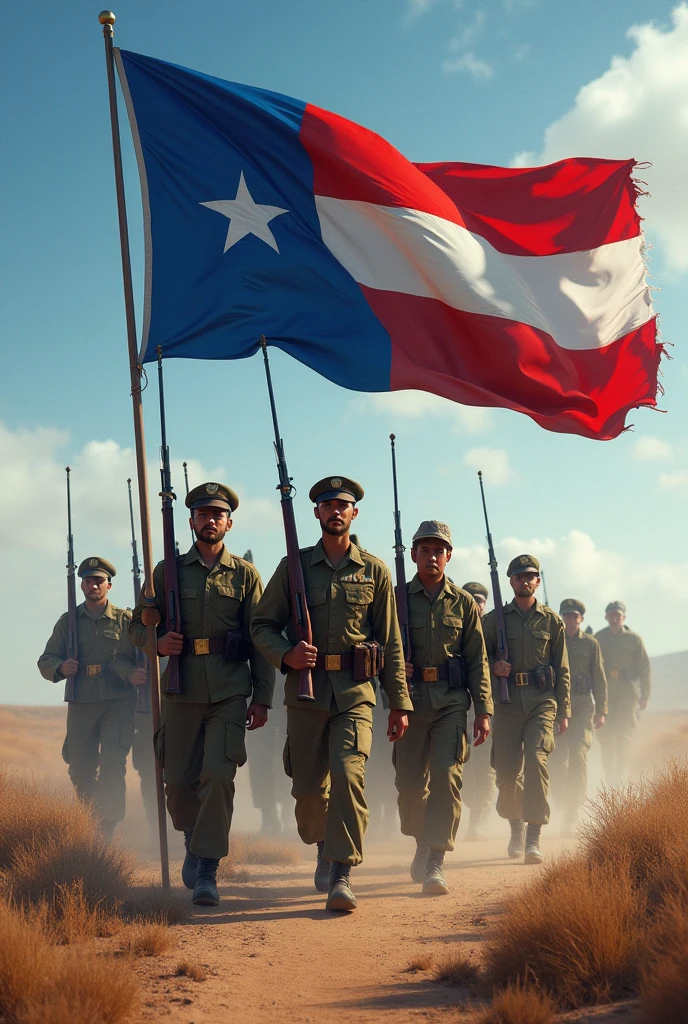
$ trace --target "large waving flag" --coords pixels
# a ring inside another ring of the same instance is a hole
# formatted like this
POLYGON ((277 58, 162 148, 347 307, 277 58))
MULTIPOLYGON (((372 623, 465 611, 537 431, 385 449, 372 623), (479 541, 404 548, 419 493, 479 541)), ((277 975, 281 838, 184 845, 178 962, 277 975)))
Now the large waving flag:
POLYGON ((422 389, 468 405, 505 407, 528 414, 544 428, 605 440, 620 434, 630 408, 655 405, 661 351, 646 281, 632 161, 570 159, 542 168, 510 169, 462 163, 413 164, 375 133, 327 111, 275 93, 231 83, 138 54, 115 51, 138 156, 144 203, 147 259, 142 361, 154 360, 158 344, 167 356, 230 360, 255 353, 261 335, 338 385, 362 391, 422 389))

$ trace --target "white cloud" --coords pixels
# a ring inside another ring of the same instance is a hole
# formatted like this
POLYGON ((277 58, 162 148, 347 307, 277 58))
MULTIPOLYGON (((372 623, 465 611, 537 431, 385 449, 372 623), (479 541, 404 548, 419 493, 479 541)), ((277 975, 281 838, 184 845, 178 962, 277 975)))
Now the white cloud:
POLYGON ((544 164, 569 156, 584 154, 617 159, 632 158, 653 163, 652 168, 637 174, 649 182, 653 197, 642 205, 648 230, 662 242, 669 267, 682 271, 688 269, 688 191, 685 187, 685 169, 688 164, 688 3, 682 2, 672 11, 671 26, 660 26, 652 22, 634 26, 626 33, 636 46, 629 57, 613 56, 608 70, 580 90, 571 109, 546 129, 541 151, 519 154, 513 162, 517 166, 544 164))
POLYGON ((531 51, 531 46, 529 43, 525 43, 518 46, 515 50, 513 54, 513 59, 517 62, 521 62, 525 60, 529 55, 531 51))
POLYGON ((489 431, 493 425, 493 417, 489 409, 461 405, 427 392, 410 390, 404 391, 376 393, 358 396, 354 401, 357 407, 394 417, 409 419, 443 418, 453 423, 456 429, 468 434, 479 434, 489 431))
POLYGON ((453 55, 442 62, 442 70, 447 73, 467 73, 480 82, 490 79, 493 74, 493 66, 475 56, 472 48, 483 31, 486 23, 486 16, 483 10, 479 8, 474 11, 472 20, 463 23, 457 33, 450 40, 448 46, 448 52, 453 55))
POLYGON ((472 52, 468 52, 459 57, 452 59, 448 59, 442 62, 442 70, 446 73, 464 73, 468 74, 478 81, 486 81, 493 77, 493 69, 491 65, 475 56, 472 52))
POLYGON ((649 435, 637 440, 632 449, 632 454, 635 459, 642 461, 649 461, 654 462, 665 461, 669 461, 673 458, 674 454, 672 445, 667 442, 653 436, 649 435))
POLYGON ((677 491, 688 491, 688 470, 682 470, 671 473, 663 473, 659 475, 659 484, 662 489, 677 491))
POLYGON ((463 51, 472 47, 484 29, 486 18, 484 11, 478 9, 474 11, 473 19, 469 22, 463 25, 459 31, 449 42, 449 51, 454 53, 463 51))
POLYGON ((491 484, 497 486, 503 486, 515 478, 516 474, 510 466, 508 453, 504 450, 484 447, 469 450, 464 456, 463 462, 467 467, 482 471, 486 484, 491 484))

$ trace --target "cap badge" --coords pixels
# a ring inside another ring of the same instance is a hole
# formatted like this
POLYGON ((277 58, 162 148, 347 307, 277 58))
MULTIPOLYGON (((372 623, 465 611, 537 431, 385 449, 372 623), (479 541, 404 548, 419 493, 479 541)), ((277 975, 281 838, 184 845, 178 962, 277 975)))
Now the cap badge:
POLYGON ((98 558, 94 557, 91 557, 88 562, 89 566, 93 567, 97 567, 99 563, 98 562, 98 558))
POLYGON ((338 488, 342 486, 342 479, 338 477, 333 477, 335 478, 331 478, 330 483, 332 488, 338 488))
POLYGON ((521 556, 519 560, 521 564, 527 564, 531 561, 530 560, 527 556, 521 556))
POLYGON ((216 483, 207 483, 206 486, 206 494, 216 494, 218 490, 219 485, 216 483))

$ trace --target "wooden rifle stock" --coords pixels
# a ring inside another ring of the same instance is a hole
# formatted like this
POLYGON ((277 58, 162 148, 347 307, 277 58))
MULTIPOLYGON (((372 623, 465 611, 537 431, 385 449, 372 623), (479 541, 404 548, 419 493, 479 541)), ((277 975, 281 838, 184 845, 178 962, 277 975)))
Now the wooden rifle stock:
MULTIPOLYGON (((67 659, 78 660, 78 643, 76 611, 77 607, 76 594, 76 565, 74 557, 74 550, 71 517, 70 467, 66 467, 67 493, 68 539, 67 587, 68 613, 67 659)), ((69 702, 75 699, 75 685, 73 676, 67 676, 65 682, 64 701, 69 702)))
MULTIPOLYGON (((498 572, 498 567, 489 524, 481 470, 478 474, 485 521, 491 582, 495 613, 498 660, 509 661, 508 654, 505 617, 498 572)), ((511 703, 508 680, 504 677, 498 677, 500 686, 500 703, 511 703)))
MULTIPOLYGON (((174 529, 174 510, 173 501, 177 498, 172 489, 169 450, 166 439, 166 429, 162 361, 162 349, 159 345, 157 349, 161 431, 161 491, 162 505, 165 595, 165 631, 181 633, 181 621, 176 547, 174 529)), ((182 690, 178 656, 169 656, 165 692, 180 694, 182 690)))
MULTIPOLYGON (((405 570, 405 548, 403 544, 399 504, 396 465, 395 435, 390 433, 394 503, 394 535, 395 569, 396 582, 395 591, 397 614, 401 634, 404 659, 409 664, 411 660, 411 650, 409 621, 408 598, 405 570)), ((409 685, 411 698, 417 700, 422 697, 418 689, 412 681, 409 685)))
MULTIPOLYGON (((127 479, 130 516, 132 556, 132 567, 134 598, 134 606, 138 604, 141 591, 141 569, 139 564, 134 522, 131 485, 131 479, 127 479)), ((143 667, 149 675, 149 680, 144 686, 137 686, 136 712, 151 713, 150 676, 148 659, 144 651, 136 648, 136 667, 143 667)))

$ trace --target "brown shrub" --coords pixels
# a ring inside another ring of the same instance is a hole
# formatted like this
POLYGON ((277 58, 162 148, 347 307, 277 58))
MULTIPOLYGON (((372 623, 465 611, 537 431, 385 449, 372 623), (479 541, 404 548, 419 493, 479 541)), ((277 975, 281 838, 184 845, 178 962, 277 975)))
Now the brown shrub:
POLYGON ((43 922, 29 920, 24 912, 13 909, 4 901, 0 903, 0 1020, 16 1021, 20 1011, 28 1004, 42 999, 47 984, 51 985, 55 972, 55 950, 50 941, 43 922))
POLYGON ((557 1008, 553 999, 547 994, 518 983, 511 985, 495 995, 491 1005, 473 1012, 471 1018, 472 1024, 550 1024, 554 1021, 557 1008))
POLYGON ((128 969, 109 958, 100 958, 90 951, 84 957, 84 951, 66 951, 56 969, 52 986, 43 993, 42 998, 35 998, 25 1004, 16 1018, 16 1024, 106 1024, 123 1024, 132 1019, 138 1005, 139 987, 136 979, 128 969))
POLYGON ((674 1024, 683 1019, 688 1001, 688 903, 685 888, 677 893, 676 902, 667 907, 655 923, 641 982, 641 1003, 642 1009, 640 1024, 674 1024))
POLYGON ((480 982, 481 974, 479 966, 469 958, 461 954, 450 954, 439 962, 434 971, 434 980, 441 983, 454 986, 468 988, 475 990, 480 982))
POLYGON ((206 969, 200 965, 192 964, 187 961, 183 961, 178 964, 175 972, 176 976, 185 976, 196 982, 201 982, 207 979, 208 973, 206 969))
POLYGON ((41 904, 46 916, 46 922, 55 940, 60 944, 68 945, 93 939, 97 937, 106 937, 114 935, 121 927, 122 923, 115 909, 108 912, 102 905, 91 906, 84 895, 83 880, 79 878, 70 885, 58 886, 52 904, 41 904))
POLYGON ((407 973, 416 974, 415 973, 428 971, 434 964, 434 957, 430 954, 421 954, 410 960, 404 972, 407 973))
POLYGON ((151 957, 163 955, 177 943, 175 937, 165 922, 141 921, 128 925, 123 930, 120 951, 134 957, 151 957))

